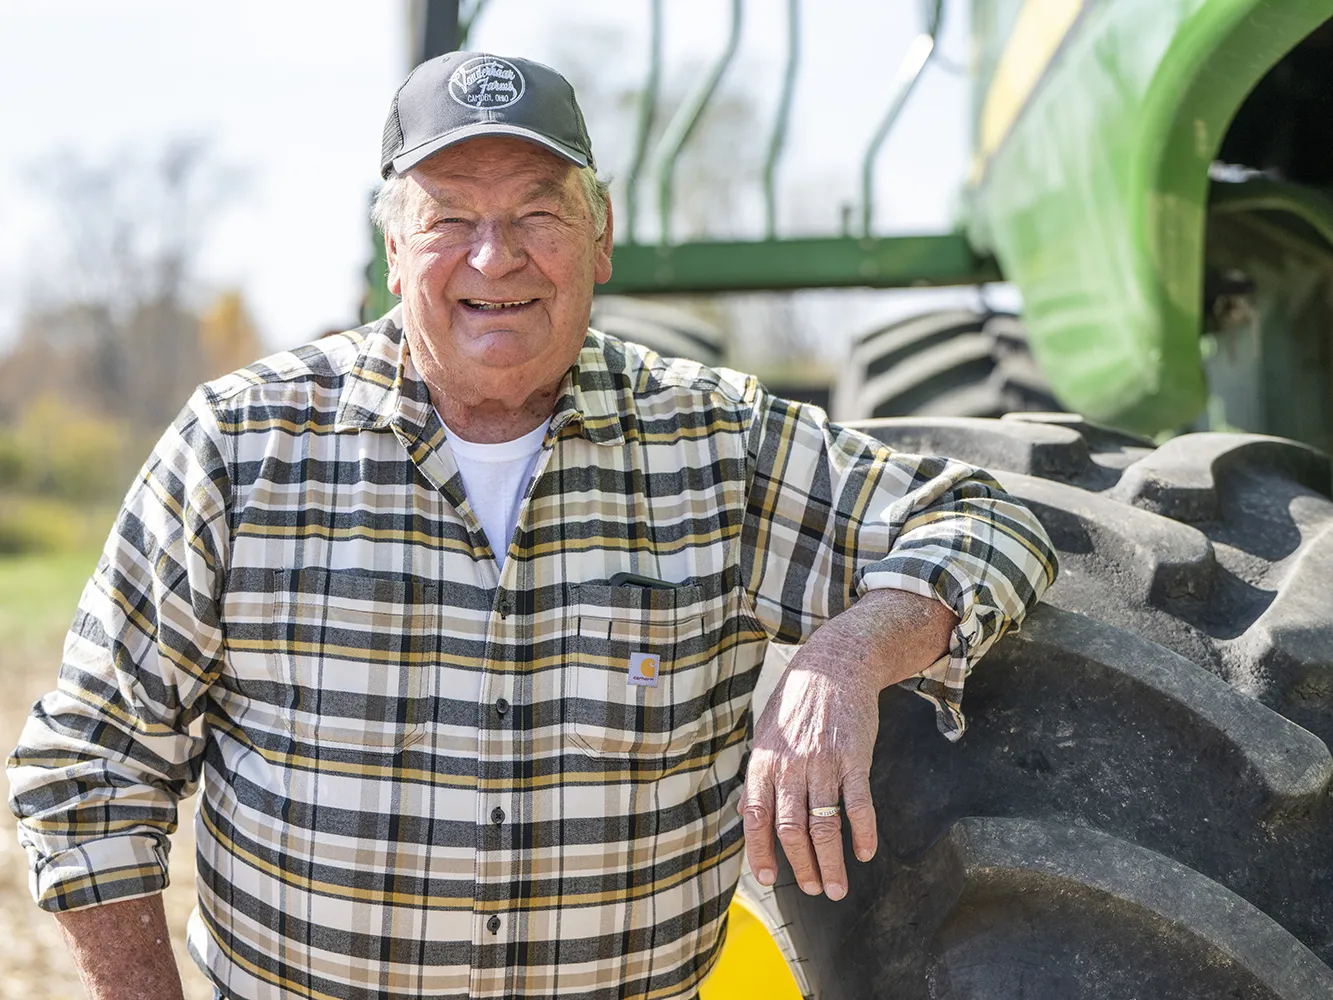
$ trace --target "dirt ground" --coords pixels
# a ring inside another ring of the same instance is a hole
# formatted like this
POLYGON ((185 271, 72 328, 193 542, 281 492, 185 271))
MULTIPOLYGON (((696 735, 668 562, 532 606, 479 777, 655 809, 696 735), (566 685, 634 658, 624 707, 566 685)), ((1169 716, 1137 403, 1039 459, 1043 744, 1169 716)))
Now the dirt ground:
MULTIPOLYGON (((30 704, 54 685, 64 633, 73 614, 79 593, 95 560, 95 552, 53 557, 0 559, 0 743, 6 755, 15 746, 30 704)), ((65 1000, 85 996, 53 918, 36 907, 29 893, 26 855, 18 845, 14 819, 7 807, 0 811, 0 1000, 65 1000)), ((181 827, 172 839, 170 887, 165 891, 165 905, 187 1000, 211 1000, 212 990, 189 958, 184 945, 186 921, 194 904, 194 845, 191 827, 194 806, 192 800, 181 803, 181 827)), ((6 779, 0 782, 7 800, 9 787, 6 779)))

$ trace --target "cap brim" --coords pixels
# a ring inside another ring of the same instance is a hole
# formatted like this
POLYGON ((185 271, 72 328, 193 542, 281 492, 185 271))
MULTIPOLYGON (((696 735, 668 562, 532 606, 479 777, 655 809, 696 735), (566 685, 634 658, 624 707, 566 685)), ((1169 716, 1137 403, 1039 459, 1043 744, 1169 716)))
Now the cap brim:
POLYGON ((474 138, 489 136, 507 136, 519 138, 538 144, 580 167, 589 166, 587 157, 577 151, 530 129, 505 123, 488 123, 471 124, 451 131, 445 136, 435 139, 400 154, 390 162, 394 170, 401 174, 443 149, 474 138))

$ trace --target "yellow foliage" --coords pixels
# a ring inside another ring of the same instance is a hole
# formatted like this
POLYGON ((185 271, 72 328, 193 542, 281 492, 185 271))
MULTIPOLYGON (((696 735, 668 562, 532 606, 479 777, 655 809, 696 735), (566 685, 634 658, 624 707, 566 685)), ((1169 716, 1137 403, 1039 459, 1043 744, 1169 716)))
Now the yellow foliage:
POLYGON ((243 294, 239 290, 231 289, 221 293, 200 316, 199 343, 203 362, 207 371, 206 378, 213 378, 244 366, 257 359, 262 352, 259 333, 246 305, 243 294))
POLYGON ((27 554, 84 551, 104 540, 114 519, 115 508, 105 503, 75 503, 51 497, 22 496, 0 492, 0 556, 27 554))
POLYGON ((29 402, 14 425, 0 430, 0 483, 27 492, 80 501, 106 499, 122 494, 128 484, 128 478, 146 450, 135 438, 127 421, 91 414, 76 407, 65 394, 47 390, 29 402))

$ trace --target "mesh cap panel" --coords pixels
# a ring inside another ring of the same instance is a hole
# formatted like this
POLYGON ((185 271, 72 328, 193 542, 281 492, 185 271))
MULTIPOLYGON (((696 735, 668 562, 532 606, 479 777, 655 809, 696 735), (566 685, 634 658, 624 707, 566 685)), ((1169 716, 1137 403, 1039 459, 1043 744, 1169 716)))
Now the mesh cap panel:
POLYGON ((382 142, 381 177, 387 177, 392 168, 392 159, 401 151, 403 144, 403 136, 398 113, 398 93, 395 93, 389 114, 384 127, 382 142))

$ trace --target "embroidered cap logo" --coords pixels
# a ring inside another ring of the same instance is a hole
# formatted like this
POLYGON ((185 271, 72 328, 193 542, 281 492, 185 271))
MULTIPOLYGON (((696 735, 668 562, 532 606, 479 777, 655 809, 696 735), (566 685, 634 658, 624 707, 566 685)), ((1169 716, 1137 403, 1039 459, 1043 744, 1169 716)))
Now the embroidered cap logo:
POLYGON ((451 97, 460 104, 479 110, 492 110, 508 107, 522 98, 526 88, 525 80, 518 68, 508 61, 490 56, 484 56, 468 60, 458 67, 450 77, 448 88, 451 97))

